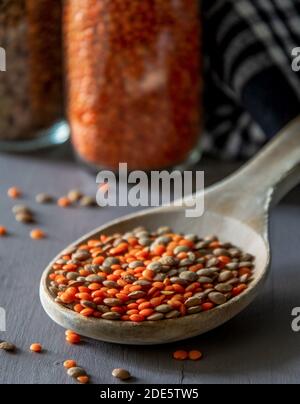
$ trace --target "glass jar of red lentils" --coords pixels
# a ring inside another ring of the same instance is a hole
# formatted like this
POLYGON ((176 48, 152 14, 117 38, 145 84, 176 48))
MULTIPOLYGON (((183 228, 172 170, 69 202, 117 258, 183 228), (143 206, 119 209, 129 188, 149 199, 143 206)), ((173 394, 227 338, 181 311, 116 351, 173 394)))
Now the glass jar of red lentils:
POLYGON ((67 129, 62 120, 63 115, 62 42, 62 7, 61 0, 0 0, 0 31, 1 63, 2 67, 0 73, 0 151, 12 150, 25 151, 48 145, 66 140, 67 129))
POLYGON ((68 113, 74 147, 79 158, 94 167, 116 169, 121 162, 127 162, 130 169, 138 169, 149 170, 174 167, 197 157, 202 116, 201 100, 202 84, 200 46, 200 38, 199 1, 193 0, 64 0, 64 34, 66 58, 68 113))

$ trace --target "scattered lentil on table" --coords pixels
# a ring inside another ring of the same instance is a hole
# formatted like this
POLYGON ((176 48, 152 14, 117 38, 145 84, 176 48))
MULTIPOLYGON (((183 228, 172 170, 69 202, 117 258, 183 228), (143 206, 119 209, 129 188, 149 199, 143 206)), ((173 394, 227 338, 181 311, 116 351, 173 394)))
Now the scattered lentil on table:
POLYGON ((69 369, 68 368, 67 374, 71 377, 75 379, 78 379, 78 377, 88 376, 85 370, 83 368, 79 367, 74 367, 69 369))
POLYGON ((16 221, 21 223, 28 224, 34 223, 34 218, 33 214, 24 212, 19 212, 21 213, 17 213, 15 216, 16 221))
POLYGON ((59 207, 64 208, 70 207, 72 204, 72 203, 68 197, 62 197, 58 199, 57 204, 59 207))
POLYGON ((73 203, 81 201, 80 200, 83 196, 82 192, 80 190, 76 189, 69 191, 68 196, 67 194, 68 199, 73 203))
POLYGON ((75 345, 80 343, 81 341, 81 337, 76 333, 70 330, 67 330, 65 334, 66 336, 66 341, 71 344, 75 345))
POLYGON ((177 360, 186 360, 188 357, 188 352, 183 350, 178 350, 173 353, 173 358, 177 360))
POLYGON ((97 239, 92 239, 65 252, 54 264, 49 276, 49 290, 58 303, 83 316, 106 320, 135 322, 169 320, 210 310, 227 302, 245 291, 252 278, 255 265, 254 258, 228 242, 221 242, 215 235, 203 238, 193 235, 176 234, 169 228, 163 227, 154 232, 150 232, 144 228, 138 228, 125 234, 115 234, 111 236, 102 235, 97 239))
POLYGON ((193 361, 197 361, 203 358, 203 353, 200 351, 196 350, 188 351, 182 350, 178 350, 173 353, 173 359, 183 361, 189 359, 193 361))
POLYGON ((82 196, 79 201, 80 206, 83 207, 93 207, 97 206, 97 203, 95 198, 88 196, 82 196))
POLYGON ((72 360, 66 360, 63 365, 64 365, 64 368, 69 369, 76 367, 77 367, 77 365, 76 361, 72 360))
POLYGON ((43 230, 39 229, 35 229, 30 232, 30 237, 34 240, 40 240, 45 238, 46 236, 45 232, 43 230))
POLYGON ((37 197, 35 198, 37 203, 40 204, 47 204, 52 203, 54 199, 51 195, 45 193, 41 193, 35 196, 37 197))
POLYGON ((3 341, 1 342, 0 343, 0 350, 2 350, 8 352, 14 352, 16 350, 16 346, 13 344, 9 342, 3 341))
POLYGON ((7 233, 7 228, 4 226, 0 226, 0 237, 6 236, 8 232, 7 233))
POLYGON ((125 381, 129 380, 132 377, 129 371, 125 369, 119 368, 112 370, 112 376, 120 380, 125 381))
POLYGON ((190 351, 188 354, 189 359, 195 361, 199 360, 203 358, 203 353, 201 351, 193 350, 194 351, 190 351))
POLYGON ((30 346, 30 351, 31 351, 35 353, 41 353, 43 348, 42 349, 42 345, 38 343, 35 343, 30 346))
POLYGON ((27 224, 31 224, 35 222, 35 216, 32 210, 26 205, 22 204, 19 205, 14 205, 12 209, 12 211, 15 216, 16 221, 22 223, 27 224))
POLYGON ((90 380, 89 376, 79 376, 77 379, 77 381, 81 384, 88 384, 90 380))
POLYGON ((10 188, 9 188, 7 192, 8 196, 12 199, 17 199, 21 198, 22 194, 22 190, 20 188, 16 187, 12 187, 10 188))
POLYGON ((26 214, 32 214, 32 212, 30 208, 26 205, 22 204, 23 205, 14 205, 12 208, 12 213, 15 215, 23 213, 26 214))
MULTIPOLYGON (((68 360, 64 362, 64 367, 67 371, 68 376, 71 377, 81 384, 88 384, 90 380, 89 376, 88 376, 86 370, 81 367, 77 366, 77 365, 76 361, 72 360, 68 360)), ((75 334, 72 330, 67 330, 66 333, 67 336, 75 334)))

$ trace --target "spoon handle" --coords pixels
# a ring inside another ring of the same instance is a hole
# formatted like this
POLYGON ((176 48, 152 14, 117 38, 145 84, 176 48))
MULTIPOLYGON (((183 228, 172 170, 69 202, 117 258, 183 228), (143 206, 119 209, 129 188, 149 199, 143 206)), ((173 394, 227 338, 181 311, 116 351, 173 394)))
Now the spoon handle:
POLYGON ((294 187, 300 182, 300 116, 288 125, 268 144, 263 148, 259 154, 234 174, 225 180, 209 189, 206 194, 209 199, 210 207, 219 212, 226 215, 237 218, 251 225, 262 233, 266 232, 269 208, 278 202, 294 187), (263 216, 266 220, 261 220, 263 216))

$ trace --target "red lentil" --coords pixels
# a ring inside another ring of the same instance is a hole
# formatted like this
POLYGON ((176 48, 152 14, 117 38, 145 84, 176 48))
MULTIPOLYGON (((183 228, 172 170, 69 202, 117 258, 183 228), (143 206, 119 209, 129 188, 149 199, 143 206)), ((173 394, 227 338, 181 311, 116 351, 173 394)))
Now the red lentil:
POLYGON ((88 308, 86 308, 84 309, 79 313, 85 317, 91 317, 93 315, 94 311, 95 310, 88 308))
POLYGON ((202 304, 202 307, 203 311, 208 311, 214 308, 216 306, 212 303, 209 302, 202 304))
POLYGON ((199 351, 195 350, 191 351, 188 354, 189 359, 195 361, 199 360, 203 358, 203 353, 199 351))
POLYGON ((133 322, 141 322, 145 320, 145 317, 140 314, 133 314, 130 316, 130 320, 133 322))
POLYGON ((72 360, 66 360, 63 365, 65 365, 63 366, 67 369, 70 369, 76 367, 77 367, 77 365, 76 361, 72 360))
POLYGON ((0 226, 0 237, 6 236, 7 234, 7 228, 3 226, 0 226))
POLYGON ((218 257, 219 261, 223 264, 225 265, 231 262, 231 259, 227 256, 222 256, 218 257))
POLYGON ((232 294, 233 296, 237 296, 239 295, 246 290, 248 286, 245 284, 240 284, 240 285, 236 287, 232 290, 232 294))
POLYGON ((13 187, 9 188, 9 189, 7 193, 9 197, 13 199, 17 199, 21 198, 22 194, 22 192, 20 188, 16 187, 13 187))
POLYGON ((90 380, 88 376, 79 376, 77 379, 78 382, 82 384, 88 384, 90 380))
POLYGON ((30 346, 30 350, 35 353, 41 353, 42 351, 42 345, 38 343, 35 343, 30 346))
POLYGON ((39 229, 34 229, 36 230, 32 230, 30 234, 30 237, 35 240, 40 240, 46 237, 46 235, 44 231, 39 229))
POLYGON ((247 275, 251 275, 252 272, 250 268, 247 268, 243 267, 245 268, 240 268, 239 271, 239 276, 247 275))
POLYGON ((57 204, 59 207, 66 208, 72 205, 72 204, 71 200, 67 197, 62 197, 58 199, 57 204))
POLYGON ((154 310, 149 308, 150 309, 144 309, 139 312, 140 316, 144 317, 145 318, 149 317, 156 312, 154 310))
POLYGON ((77 344, 81 342, 81 337, 77 334, 74 332, 70 330, 67 330, 65 333, 66 337, 66 341, 71 344, 77 344))
POLYGON ((186 360, 188 357, 188 352, 183 350, 179 350, 173 353, 173 358, 177 360, 186 360))
MULTIPOLYGON (((59 260, 53 266, 53 270, 49 276, 59 303, 66 306, 82 316, 115 321, 130 321, 136 323, 181 317, 211 310, 244 292, 248 287, 254 268, 254 258, 247 254, 248 262, 243 262, 244 253, 228 243, 224 244, 214 238, 211 242, 193 235, 193 242, 186 236, 174 233, 170 230, 165 234, 159 229, 155 232, 143 231, 143 236, 149 239, 148 247, 142 246, 138 235, 142 231, 135 229, 128 235, 129 243, 126 235, 116 234, 109 237, 102 235, 97 239, 90 240, 84 245, 78 246, 72 254, 62 256, 68 263, 62 266, 59 260), (68 278, 69 273, 77 273, 84 278, 84 285, 73 286, 74 282, 68 278), (94 259, 93 254, 96 245, 100 255, 94 259), (174 251, 171 256, 165 253, 171 245, 174 251), (146 254, 140 256, 141 248, 146 254), (64 290, 59 290, 60 285, 64 286, 64 290), (182 256, 182 247, 186 255, 182 256), (76 262, 79 254, 81 260, 76 262), (62 269, 66 274, 62 275, 62 269)), ((71 343, 80 343, 80 337, 69 330, 66 334, 67 341, 71 343)))

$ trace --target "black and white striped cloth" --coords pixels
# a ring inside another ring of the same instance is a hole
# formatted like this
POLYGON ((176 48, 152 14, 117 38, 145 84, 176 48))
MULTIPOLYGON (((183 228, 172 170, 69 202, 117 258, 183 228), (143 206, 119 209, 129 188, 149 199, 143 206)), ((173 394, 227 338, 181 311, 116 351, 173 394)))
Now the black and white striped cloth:
POLYGON ((204 46, 206 58, 205 98, 206 120, 206 134, 204 142, 205 151, 227 158, 247 158, 256 153, 259 148, 291 120, 300 114, 300 74, 292 71, 292 50, 300 45, 300 0, 202 0, 204 16, 204 46))

